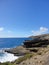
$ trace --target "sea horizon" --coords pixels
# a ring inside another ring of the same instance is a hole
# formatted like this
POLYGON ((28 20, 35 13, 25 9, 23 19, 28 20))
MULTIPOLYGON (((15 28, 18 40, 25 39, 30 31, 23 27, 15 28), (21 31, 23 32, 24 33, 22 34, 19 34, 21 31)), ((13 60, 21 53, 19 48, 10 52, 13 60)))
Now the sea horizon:
POLYGON ((32 39, 30 38, 0 38, 0 49, 3 48, 11 48, 16 47, 22 45, 22 43, 26 40, 32 39))

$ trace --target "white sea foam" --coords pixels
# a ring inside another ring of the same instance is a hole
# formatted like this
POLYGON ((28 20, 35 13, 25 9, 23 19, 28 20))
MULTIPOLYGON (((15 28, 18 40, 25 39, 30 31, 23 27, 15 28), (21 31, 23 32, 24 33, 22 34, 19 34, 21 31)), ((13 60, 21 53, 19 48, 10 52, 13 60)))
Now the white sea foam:
POLYGON ((1 56, 0 57, 0 61, 1 63, 6 62, 10 62, 14 61, 19 58, 18 56, 14 56, 14 54, 12 54, 4 52, 5 53, 1 56))

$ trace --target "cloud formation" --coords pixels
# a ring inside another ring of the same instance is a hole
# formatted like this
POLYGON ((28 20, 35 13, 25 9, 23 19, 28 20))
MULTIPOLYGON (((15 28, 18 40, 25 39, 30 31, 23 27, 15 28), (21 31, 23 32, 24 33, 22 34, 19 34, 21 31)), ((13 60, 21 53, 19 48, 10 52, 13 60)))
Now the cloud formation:
POLYGON ((1 32, 5 29, 3 27, 0 27, 0 32, 1 32))
POLYGON ((47 32, 48 30, 48 28, 44 27, 40 27, 39 30, 34 31, 34 29, 32 32, 34 36, 37 35, 39 35, 47 32))
POLYGON ((40 27, 40 31, 43 32, 47 32, 48 30, 48 28, 44 27, 40 27))

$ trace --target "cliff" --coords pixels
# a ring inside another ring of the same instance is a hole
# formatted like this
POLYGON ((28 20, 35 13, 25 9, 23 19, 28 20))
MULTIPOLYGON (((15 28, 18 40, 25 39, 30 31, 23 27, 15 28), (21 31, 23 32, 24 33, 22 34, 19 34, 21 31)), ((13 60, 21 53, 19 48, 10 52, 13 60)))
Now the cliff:
POLYGON ((49 59, 48 61, 49 57, 49 34, 42 34, 44 35, 35 36, 31 36, 29 37, 34 39, 30 40, 27 40, 23 42, 24 44, 25 45, 21 46, 8 50, 4 50, 9 53, 13 53, 14 55, 23 56, 17 60, 16 59, 13 63, 12 61, 12 65, 49 65, 49 64, 46 63, 49 63, 49 59))
POLYGON ((33 39, 32 40, 28 40, 24 41, 24 46, 28 48, 31 47, 44 47, 48 45, 49 45, 49 34, 42 34, 44 35, 34 36, 29 37, 33 39))
MULTIPOLYGON (((30 37, 34 39, 30 40, 27 40, 23 42, 23 46, 20 46, 9 50, 5 50, 5 52, 12 53, 15 55, 20 56, 27 54, 25 53, 30 53, 30 50, 27 49, 31 48, 35 48, 42 47, 47 47, 49 44, 49 34, 46 34, 37 36, 32 37, 32 36, 30 37)), ((34 51, 35 51, 35 50, 34 49, 34 51)))

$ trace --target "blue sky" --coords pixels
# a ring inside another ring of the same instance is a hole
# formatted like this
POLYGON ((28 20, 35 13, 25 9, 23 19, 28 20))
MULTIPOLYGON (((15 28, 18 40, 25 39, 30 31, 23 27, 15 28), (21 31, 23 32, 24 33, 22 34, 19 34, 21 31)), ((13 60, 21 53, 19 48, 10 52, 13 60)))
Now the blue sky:
POLYGON ((49 0, 0 0, 0 37, 27 37, 33 35, 40 35, 38 34, 48 33, 49 31, 49 0))

